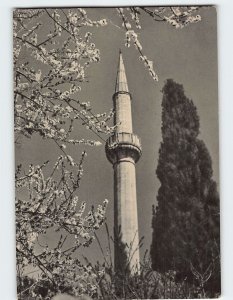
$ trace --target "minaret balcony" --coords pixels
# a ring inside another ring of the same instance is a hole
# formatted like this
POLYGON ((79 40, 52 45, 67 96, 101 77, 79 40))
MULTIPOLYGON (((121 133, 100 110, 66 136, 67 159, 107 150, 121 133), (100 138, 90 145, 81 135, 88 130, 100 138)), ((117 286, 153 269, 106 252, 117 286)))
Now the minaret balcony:
POLYGON ((136 163, 139 159, 142 153, 141 143, 140 140, 136 134, 124 132, 118 132, 120 133, 115 133, 111 136, 110 136, 106 142, 105 151, 106 149, 106 155, 109 161, 113 164, 119 161, 124 159, 131 158, 136 163))

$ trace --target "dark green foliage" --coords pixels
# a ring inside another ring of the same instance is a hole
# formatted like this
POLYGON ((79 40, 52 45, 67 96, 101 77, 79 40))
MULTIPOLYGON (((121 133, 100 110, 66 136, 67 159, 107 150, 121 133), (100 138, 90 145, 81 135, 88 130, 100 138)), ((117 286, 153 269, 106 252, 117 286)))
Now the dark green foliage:
POLYGON ((46 279, 42 279, 38 282, 36 279, 25 275, 26 276, 18 277, 17 275, 17 284, 18 298, 19 300, 24 299, 22 300, 41 299, 46 299, 44 300, 50 299, 56 294, 59 289, 53 285, 50 281, 46 279))
POLYGON ((182 86, 170 79, 168 79, 163 89, 162 112, 162 141, 159 152, 159 159, 156 173, 161 183, 157 197, 158 204, 153 213, 153 238, 151 248, 152 265, 154 270, 164 273, 170 270, 176 271, 176 277, 177 281, 186 279, 190 282, 204 287, 202 293, 206 291, 210 297, 220 291, 220 261, 219 213, 219 198, 216 184, 212 178, 212 164, 210 155, 203 141, 198 139, 199 129, 199 119, 196 108, 191 100, 186 97, 182 86))

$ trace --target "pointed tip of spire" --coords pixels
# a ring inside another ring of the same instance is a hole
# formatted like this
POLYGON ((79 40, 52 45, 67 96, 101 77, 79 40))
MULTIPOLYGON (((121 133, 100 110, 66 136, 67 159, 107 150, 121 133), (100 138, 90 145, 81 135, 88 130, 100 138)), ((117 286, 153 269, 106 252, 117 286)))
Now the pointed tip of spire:
POLYGON ((125 70, 121 49, 119 49, 119 60, 117 74, 115 90, 115 94, 117 92, 129 92, 127 81, 125 70))

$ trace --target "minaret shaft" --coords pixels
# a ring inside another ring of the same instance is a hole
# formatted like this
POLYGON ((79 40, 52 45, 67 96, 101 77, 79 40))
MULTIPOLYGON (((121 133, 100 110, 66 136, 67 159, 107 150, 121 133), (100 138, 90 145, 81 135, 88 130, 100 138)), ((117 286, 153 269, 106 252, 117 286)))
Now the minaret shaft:
MULTIPOLYGON (((124 253, 127 257, 128 262, 128 266, 131 272, 139 271, 139 246, 138 223, 137 206, 136 183, 136 175, 135 164, 139 159, 141 155, 141 145, 137 136, 133 134, 131 104, 131 96, 129 92, 122 55, 120 52, 120 54, 115 91, 113 98, 115 112, 114 125, 117 125, 115 132, 106 142, 106 154, 109 161, 113 164, 114 174, 114 221, 115 237, 116 237, 120 228, 121 242, 125 245, 124 253)), ((122 247, 117 243, 115 243, 115 270, 122 270, 121 262, 123 254, 122 253, 122 247)))
POLYGON ((128 93, 122 94, 124 93, 117 93, 114 97, 114 105, 115 117, 114 121, 115 125, 118 125, 116 129, 117 132, 127 132, 132 133, 132 122, 131 103, 130 96, 128 93))
MULTIPOLYGON (((114 218, 114 227, 117 228, 121 227, 122 241, 126 246, 126 252, 128 256, 129 262, 129 266, 131 270, 139 269, 139 263, 140 259, 139 255, 139 251, 135 251, 138 247, 139 240, 138 231, 137 201, 136 192, 136 177, 135 166, 134 162, 130 162, 127 157, 126 159, 114 165, 114 205, 115 209, 114 218)), ((118 264, 117 258, 114 264, 118 264)), ((120 250, 115 248, 115 252, 120 250)))

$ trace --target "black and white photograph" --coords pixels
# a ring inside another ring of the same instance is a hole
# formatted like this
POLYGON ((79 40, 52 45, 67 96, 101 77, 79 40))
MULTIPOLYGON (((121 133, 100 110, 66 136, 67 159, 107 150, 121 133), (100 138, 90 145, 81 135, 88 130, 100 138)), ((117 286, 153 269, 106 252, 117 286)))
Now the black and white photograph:
POLYGON ((185 6, 60 7, 15 8, 13 12, 14 113, 16 266, 17 296, 19 300, 124 299, 200 299, 217 298, 221 296, 219 138, 217 7, 213 5, 185 6))

